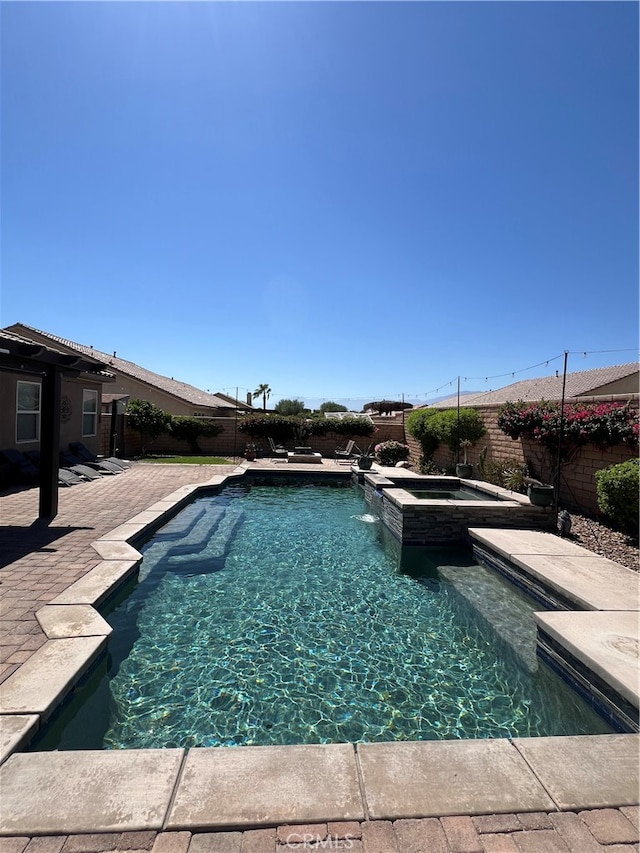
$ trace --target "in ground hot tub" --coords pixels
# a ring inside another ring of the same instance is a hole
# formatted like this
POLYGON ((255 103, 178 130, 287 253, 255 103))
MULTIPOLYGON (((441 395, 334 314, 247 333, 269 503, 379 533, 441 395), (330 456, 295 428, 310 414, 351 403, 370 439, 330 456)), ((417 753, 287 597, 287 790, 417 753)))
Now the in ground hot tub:
POLYGON ((469 527, 507 527, 544 530, 555 530, 555 516, 552 508, 533 506, 527 496, 484 482, 444 476, 397 475, 385 472, 384 476, 378 473, 366 474, 364 478, 365 497, 372 509, 400 542, 404 545, 422 545, 450 543, 467 541, 469 527))

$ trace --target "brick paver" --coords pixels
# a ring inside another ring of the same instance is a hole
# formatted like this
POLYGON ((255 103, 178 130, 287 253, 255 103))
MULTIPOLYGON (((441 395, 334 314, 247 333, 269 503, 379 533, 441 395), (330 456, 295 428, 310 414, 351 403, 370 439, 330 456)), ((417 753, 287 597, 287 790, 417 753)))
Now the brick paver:
POLYGON ((192 836, 189 848, 189 853, 241 853, 242 841, 242 832, 232 832, 222 831, 214 833, 204 833, 196 834, 192 836))
POLYGON ((259 829, 257 830, 250 830, 243 833, 241 853, 275 853, 276 847, 276 829, 259 829))
POLYGON ((518 848, 512 836, 503 833, 497 834, 488 833, 481 836, 481 840, 484 853, 519 853, 518 848))
POLYGON ((521 825, 524 830, 534 830, 553 829, 552 825, 547 814, 543 812, 533 812, 529 813, 519 813, 517 816, 521 825))
POLYGON ((382 821, 367 822, 362 824, 362 842, 364 853, 404 853, 397 845, 397 840, 392 823, 389 821, 382 821))
MULTIPOLYGON (((34 613, 101 561, 89 544, 181 486, 210 480, 214 475, 232 472, 236 466, 137 465, 124 474, 60 491, 59 514, 50 524, 37 521, 38 492, 34 488, 0 495, 0 569, 0 680, 9 676, 46 641, 34 613)), ((461 853, 466 850, 481 853, 568 853, 594 853, 598 850, 614 853, 637 851, 638 831, 638 807, 594 809, 573 813, 526 813, 498 815, 428 817, 414 820, 347 822, 313 825, 318 838, 316 849, 362 853, 461 853)), ((284 853, 288 850, 310 850, 314 847, 287 843, 287 833, 300 832, 306 827, 294 824, 286 827, 259 828, 228 832, 131 832, 57 836, 0 838, 0 853, 146 853, 284 853)))
POLYGON ((450 848, 447 842, 447 838, 440 822, 436 818, 426 819, 406 819, 394 821, 394 828, 398 846, 402 853, 449 853, 450 848))
POLYGON ((627 843, 634 843, 639 841, 638 829, 617 809, 600 809, 598 810, 590 810, 581 812, 579 816, 588 826, 593 836, 602 844, 627 843))
POLYGON ((487 833, 493 834, 517 831, 522 829, 522 825, 515 814, 496 814, 473 817, 472 821, 477 831, 482 834, 487 833))
POLYGON ((462 816, 458 817, 443 817, 441 820, 451 850, 455 853, 483 853, 483 846, 478 833, 472 821, 471 817, 462 816))
POLYGON ((286 853, 290 851, 350 851, 354 853, 458 853, 466 849, 487 853, 632 853, 638 852, 638 843, 633 841, 604 843, 598 841, 590 831, 590 824, 597 828, 609 827, 609 837, 622 835, 621 827, 631 836, 622 819, 627 819, 620 809, 595 809, 578 814, 571 812, 542 813, 549 822, 550 829, 520 829, 483 833, 476 833, 476 822, 486 827, 493 816, 444 816, 440 818, 403 819, 394 822, 385 820, 328 824, 326 834, 321 838, 323 824, 312 825, 321 829, 314 831, 315 841, 309 838, 311 826, 289 824, 268 828, 248 829, 244 831, 190 832, 185 831, 167 832, 113 833, 58 836, 0 838, 0 853, 131 853, 135 851, 157 853, 286 853), (329 832, 331 826, 350 826, 349 831, 329 832), (144 846, 130 847, 136 835, 144 846))
POLYGON ((558 813, 549 815, 550 822, 572 853, 596 853, 601 847, 590 831, 587 825, 574 813, 558 813))
POLYGON ((560 836, 556 833, 550 830, 527 830, 520 833, 512 834, 511 839, 515 844, 519 853, 567 853, 568 848, 560 836))
POLYGON ((187 853, 191 838, 191 832, 180 831, 178 832, 167 832, 159 833, 156 838, 152 849, 153 853, 187 853))

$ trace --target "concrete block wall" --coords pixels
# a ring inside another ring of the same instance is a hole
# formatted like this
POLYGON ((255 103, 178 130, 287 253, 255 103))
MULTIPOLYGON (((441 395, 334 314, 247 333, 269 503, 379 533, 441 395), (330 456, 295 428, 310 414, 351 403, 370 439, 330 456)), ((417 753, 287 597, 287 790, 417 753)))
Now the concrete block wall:
MULTIPOLYGON (((388 440, 402 441, 403 433, 402 422, 392 418, 373 418, 376 431, 371 437, 361 436, 352 436, 330 433, 323 436, 312 436, 305 443, 312 447, 313 452, 320 452, 325 458, 333 458, 336 449, 344 447, 351 437, 363 452, 369 444, 376 444, 388 440)), ((247 434, 238 431, 235 418, 213 418, 224 430, 216 437, 202 437, 197 441, 204 455, 231 456, 243 456, 246 445, 252 440, 247 434)), ((191 450, 188 444, 177 440, 169 434, 164 434, 149 445, 148 452, 155 454, 189 454, 191 450)), ((124 438, 124 457, 132 457, 141 455, 141 442, 139 434, 127 426, 124 438)), ((111 414, 103 413, 101 417, 101 452, 108 455, 111 418, 111 414)), ((266 438, 253 441, 266 455, 270 455, 269 443, 266 438)), ((295 442, 292 440, 285 443, 285 447, 292 450, 295 442)))

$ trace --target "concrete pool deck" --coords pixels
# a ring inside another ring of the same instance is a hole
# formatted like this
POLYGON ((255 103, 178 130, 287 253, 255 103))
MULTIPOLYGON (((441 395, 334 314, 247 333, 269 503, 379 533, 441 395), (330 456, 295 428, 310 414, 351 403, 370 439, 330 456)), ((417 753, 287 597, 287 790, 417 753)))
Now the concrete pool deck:
MULTIPOLYGON (((5 680, 0 690, 0 745, 7 760, 0 769, 0 852, 83 850, 131 849, 240 851, 285 850, 294 824, 309 824, 324 849, 340 849, 338 837, 342 832, 342 848, 369 851, 530 850, 585 850, 637 843, 638 763, 639 746, 636 734, 502 740, 219 749, 25 753, 16 752, 68 685, 58 661, 70 656, 74 667, 100 653, 109 631, 93 608, 110 592, 118 577, 136 570, 136 558, 127 540, 191 493, 190 483, 206 484, 237 469, 233 466, 171 466, 139 464, 126 473, 61 491, 59 516, 49 525, 37 522, 37 490, 31 489, 1 496, 3 561, 0 569, 2 674, 5 680)), ((344 470, 344 466, 323 459, 322 472, 344 470)), ((261 461, 251 468, 275 468, 277 463, 261 461)), ((299 470, 320 470, 317 463, 299 470)))

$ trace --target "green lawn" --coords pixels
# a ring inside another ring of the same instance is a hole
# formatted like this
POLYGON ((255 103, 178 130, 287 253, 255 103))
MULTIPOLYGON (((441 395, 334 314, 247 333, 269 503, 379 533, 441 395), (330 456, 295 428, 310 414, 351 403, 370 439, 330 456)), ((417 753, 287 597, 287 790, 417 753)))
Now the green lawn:
POLYGON ((212 465, 233 464, 233 460, 221 457, 211 456, 164 456, 160 457, 150 456, 141 459, 138 461, 159 464, 192 464, 197 465, 208 464, 212 465))

